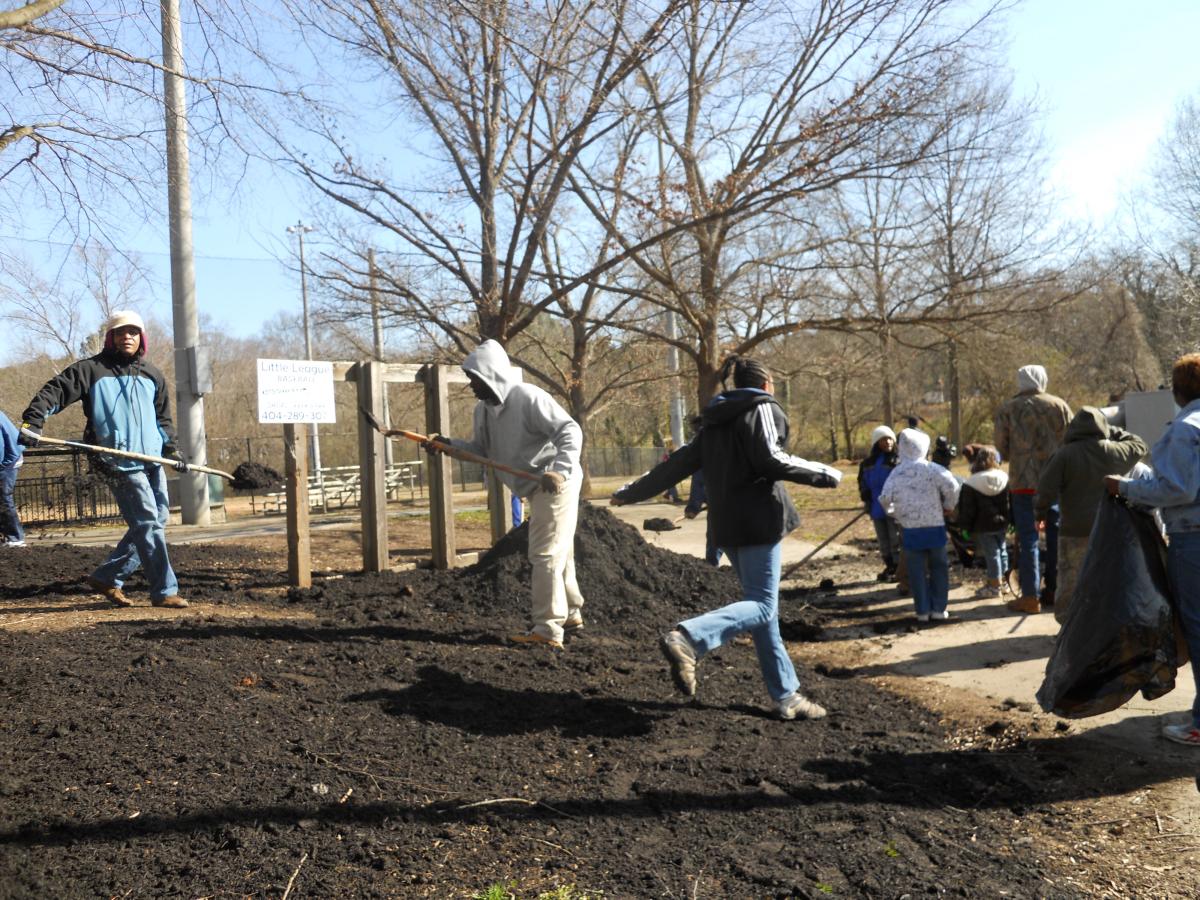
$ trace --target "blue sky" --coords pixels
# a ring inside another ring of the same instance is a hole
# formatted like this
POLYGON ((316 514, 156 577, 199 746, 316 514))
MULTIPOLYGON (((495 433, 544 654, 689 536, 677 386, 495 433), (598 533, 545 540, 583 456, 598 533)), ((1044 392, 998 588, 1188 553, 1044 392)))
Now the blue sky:
MULTIPOLYGON (((1178 101, 1200 91, 1200 66, 1195 66, 1195 40, 1200 31, 1200 2, 1192 0, 1029 0, 1009 15, 1010 60, 1018 93, 1036 93, 1045 112, 1044 131, 1053 164, 1051 178, 1063 201, 1062 216, 1089 219, 1100 229, 1118 227, 1124 214, 1123 196, 1136 186, 1178 101)), ((238 197, 197 198, 194 221, 197 293, 199 308, 233 336, 252 336, 279 313, 300 311, 298 275, 295 270, 295 241, 284 230, 299 219, 320 227, 321 217, 285 179, 260 171, 246 179, 238 197)), ((168 324, 171 316, 167 233, 144 229, 129 242, 155 276, 150 300, 144 308, 168 324)), ((0 328, 0 362, 11 356, 15 344, 0 328)), ((320 250, 320 230, 305 239, 310 251, 320 250)), ((15 228, 0 226, 0 241, 14 234, 15 228)), ((36 245, 21 244, 28 254, 38 254, 36 245)))
POLYGON ((1054 162, 1051 177, 1064 199, 1063 215, 1091 219, 1097 226, 1116 225, 1124 214, 1122 196, 1135 189, 1178 101, 1200 91, 1200 67, 1196 63, 1195 39, 1200 32, 1200 1, 1183 0, 1029 0, 1011 14, 1010 59, 1018 92, 1038 94, 1046 113, 1045 132, 1054 162))

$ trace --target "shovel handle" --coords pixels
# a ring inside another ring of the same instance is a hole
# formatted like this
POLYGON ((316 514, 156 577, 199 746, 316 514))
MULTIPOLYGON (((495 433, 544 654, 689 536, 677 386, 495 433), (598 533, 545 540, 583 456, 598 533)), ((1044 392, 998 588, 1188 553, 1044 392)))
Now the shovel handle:
POLYGON ((389 429, 382 432, 385 437, 402 437, 423 444, 431 444, 447 455, 486 466, 515 476, 527 480, 540 483, 539 476, 495 461, 467 450, 433 439, 426 435, 402 429, 389 429))

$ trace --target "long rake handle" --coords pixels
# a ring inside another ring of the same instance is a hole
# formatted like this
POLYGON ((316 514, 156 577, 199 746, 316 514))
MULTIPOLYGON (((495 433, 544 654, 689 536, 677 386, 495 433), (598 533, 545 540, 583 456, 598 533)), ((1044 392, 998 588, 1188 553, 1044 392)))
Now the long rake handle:
POLYGON ((855 516, 816 547, 802 559, 788 568, 780 577, 781 582, 789 577, 820 551, 864 516, 869 511, 863 509, 855 516))
MULTIPOLYGON (((71 447, 95 454, 104 454, 164 465, 173 468, 177 465, 177 461, 161 457, 113 448, 92 445, 81 442, 53 438, 38 434, 37 442, 71 447)), ((233 475, 224 471, 206 466, 188 463, 187 467, 189 471, 193 471, 220 476, 232 482, 236 479, 233 475)))

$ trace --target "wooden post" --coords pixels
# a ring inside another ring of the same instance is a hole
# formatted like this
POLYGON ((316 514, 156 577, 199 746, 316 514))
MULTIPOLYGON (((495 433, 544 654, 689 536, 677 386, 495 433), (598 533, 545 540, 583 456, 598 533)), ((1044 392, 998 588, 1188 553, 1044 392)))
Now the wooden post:
POLYGON ((511 526, 511 493, 507 486, 503 484, 494 470, 489 470, 487 480, 489 513, 492 542, 494 544, 500 541, 508 531, 511 526))
MULTIPOLYGON (((453 479, 452 460, 441 454, 431 454, 428 458, 431 524, 431 545, 433 566, 437 569, 448 569, 454 567, 457 555, 452 502, 453 479)), ((449 383, 447 366, 429 365, 422 370, 425 389, 426 417, 426 434, 445 434, 449 429, 449 383)))
POLYGON ((284 424, 285 464, 287 508, 288 577, 290 585, 305 588, 311 587, 311 554, 310 550, 307 439, 307 425, 300 424, 284 424))
POLYGON ((384 364, 377 361, 363 361, 357 367, 356 389, 360 412, 358 416, 359 450, 363 568, 366 573, 380 572, 389 568, 388 535, 386 501, 385 450, 386 438, 373 427, 361 410, 369 410, 379 422, 384 421, 384 364))

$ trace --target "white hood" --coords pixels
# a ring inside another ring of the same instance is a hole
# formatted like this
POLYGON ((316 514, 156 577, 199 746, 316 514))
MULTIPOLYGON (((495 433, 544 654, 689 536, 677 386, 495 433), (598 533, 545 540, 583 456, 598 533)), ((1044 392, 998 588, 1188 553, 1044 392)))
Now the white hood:
POLYGON ((901 462, 912 462, 925 460, 930 444, 930 439, 928 435, 917 429, 906 428, 900 432, 898 440, 898 454, 901 462))
POLYGON ((1031 391, 1043 392, 1047 389, 1048 377, 1045 368, 1040 365, 1027 365, 1018 369, 1017 376, 1018 387, 1020 392, 1031 391))
POLYGON ((982 494, 989 497, 999 495, 1007 489, 1008 483, 1008 474, 1001 469, 995 468, 972 474, 965 480, 965 484, 982 494))
POLYGON ((489 339, 481 344, 466 357, 462 365, 464 371, 479 376, 495 392, 501 403, 505 401, 512 386, 522 381, 521 371, 512 366, 504 349, 497 341, 489 339))
MULTIPOLYGON (((547 471, 557 472, 567 478, 581 479, 580 456, 583 442, 580 427, 550 394, 537 386, 524 383, 521 371, 512 366, 504 349, 495 340, 487 340, 465 358, 462 369, 479 377, 491 387, 501 401, 498 405, 481 401, 476 404, 473 419, 473 434, 471 440, 453 439, 452 444, 503 464, 535 475, 547 471)), ((528 497, 536 488, 536 483, 505 472, 498 472, 498 476, 512 491, 528 497)))

